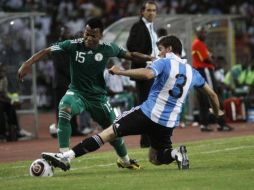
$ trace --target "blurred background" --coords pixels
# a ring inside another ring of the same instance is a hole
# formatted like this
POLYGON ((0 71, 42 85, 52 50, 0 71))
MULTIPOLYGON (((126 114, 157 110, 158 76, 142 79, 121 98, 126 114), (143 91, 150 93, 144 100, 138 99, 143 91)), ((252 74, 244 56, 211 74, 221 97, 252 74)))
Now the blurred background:
MULTIPOLYGON (((71 38, 80 36, 87 20, 92 17, 101 17, 104 23, 107 28, 104 33, 104 40, 109 41, 113 41, 124 47, 132 24, 137 20, 140 7, 144 1, 137 0, 18 0, 0 0, 0 63, 1 71, 4 72, 8 81, 8 95, 16 109, 18 117, 22 117, 22 115, 32 115, 29 127, 23 125, 19 128, 26 128, 28 136, 38 137, 38 117, 39 113, 54 111, 54 100, 53 96, 54 82, 54 66, 51 58, 46 59, 34 65, 31 74, 25 78, 23 83, 18 82, 16 77, 17 71, 21 64, 34 53, 49 46, 53 43, 63 39, 63 28, 66 35, 71 38)), ((223 74, 227 81, 221 81, 221 92, 225 100, 231 98, 240 98, 244 104, 243 108, 244 112, 232 114, 225 119, 231 122, 239 121, 249 122, 253 122, 254 108, 252 104, 254 75, 254 2, 251 0, 237 0, 233 1, 227 0, 215 0, 211 1, 207 0, 158 0, 158 15, 155 22, 156 29, 163 28, 169 34, 175 34, 179 36, 184 46, 183 52, 182 56, 187 58, 191 64, 191 44, 194 37, 194 32, 197 27, 201 25, 208 28, 207 46, 213 54, 216 61, 216 69, 223 74), (234 80, 232 74, 235 65, 242 65, 239 72, 243 74, 246 79, 242 79, 240 83, 234 84, 234 80)), ((197 116, 198 108, 195 103, 195 95, 192 95, 187 102, 182 120, 189 125, 198 120, 197 116)), ((116 104, 116 112, 120 112, 130 107, 131 103, 126 102, 126 100, 116 99, 112 95, 112 104, 116 104)), ((122 64, 124 68, 129 68, 129 63, 125 61, 115 59, 111 61, 115 64, 122 64)), ((135 100, 135 84, 128 84, 133 87, 130 92, 134 93, 134 102, 135 100)), ((234 105, 229 109, 238 109, 234 105)))

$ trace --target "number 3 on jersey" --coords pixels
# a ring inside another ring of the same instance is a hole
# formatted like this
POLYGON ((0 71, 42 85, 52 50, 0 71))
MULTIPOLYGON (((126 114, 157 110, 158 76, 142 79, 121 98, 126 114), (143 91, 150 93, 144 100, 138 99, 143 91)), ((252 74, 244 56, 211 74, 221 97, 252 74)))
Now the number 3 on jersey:
POLYGON ((76 51, 76 56, 75 60, 80 63, 84 63, 85 59, 85 53, 83 52, 76 51))
POLYGON ((185 75, 181 74, 178 74, 174 77, 176 78, 176 82, 174 86, 170 91, 169 89, 169 93, 172 97, 176 98, 180 98, 182 96, 183 92, 183 87, 185 86, 187 78, 185 75))

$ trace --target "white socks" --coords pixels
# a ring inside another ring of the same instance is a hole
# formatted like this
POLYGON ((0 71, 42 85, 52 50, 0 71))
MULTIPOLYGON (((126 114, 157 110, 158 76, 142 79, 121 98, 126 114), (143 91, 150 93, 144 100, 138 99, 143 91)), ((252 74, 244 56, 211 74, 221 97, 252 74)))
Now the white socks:
POLYGON ((121 158, 122 161, 127 164, 130 164, 130 159, 128 155, 128 153, 126 156, 122 157, 121 158))
POLYGON ((171 156, 174 160, 176 157, 176 155, 178 151, 178 148, 176 148, 172 150, 171 152, 171 156))
POLYGON ((67 148, 59 148, 59 151, 62 153, 66 152, 70 150, 69 147, 65 147, 67 148))
POLYGON ((69 151, 63 153, 63 156, 66 157, 70 160, 73 160, 71 159, 75 158, 75 154, 73 150, 69 150, 69 151))
POLYGON ((75 154, 73 150, 68 148, 60 148, 60 152, 64 155, 63 156, 69 159, 69 161, 73 159, 74 157, 75 159, 75 154))

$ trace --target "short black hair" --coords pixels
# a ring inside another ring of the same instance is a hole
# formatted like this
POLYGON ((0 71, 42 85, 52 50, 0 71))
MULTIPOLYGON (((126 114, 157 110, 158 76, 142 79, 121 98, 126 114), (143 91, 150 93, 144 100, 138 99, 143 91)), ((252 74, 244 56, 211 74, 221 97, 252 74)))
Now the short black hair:
POLYGON ((161 45, 165 47, 166 48, 170 47, 170 46, 172 47, 172 51, 173 53, 181 55, 182 51, 182 44, 178 37, 177 37, 173 35, 169 35, 171 36, 167 36, 161 37, 157 43, 157 45, 161 45))
POLYGON ((167 30, 164 28, 160 28, 157 30, 157 34, 159 38, 163 36, 166 36, 167 34, 167 30))
POLYGON ((143 3, 141 7, 140 12, 141 13, 145 10, 146 4, 154 4, 156 7, 157 10, 158 8, 156 1, 152 0, 149 0, 144 2, 143 3))
POLYGON ((104 27, 103 23, 101 19, 97 17, 96 17, 89 19, 86 23, 86 25, 88 25, 92 28, 90 29, 99 28, 101 32, 102 33, 103 33, 104 27))

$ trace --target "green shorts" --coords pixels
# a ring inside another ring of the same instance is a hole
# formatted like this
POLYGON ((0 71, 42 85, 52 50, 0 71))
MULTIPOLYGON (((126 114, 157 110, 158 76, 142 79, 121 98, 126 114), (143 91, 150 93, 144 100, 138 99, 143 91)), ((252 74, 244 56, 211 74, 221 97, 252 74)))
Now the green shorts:
POLYGON ((85 110, 89 112, 94 121, 96 121, 103 129, 108 127, 112 124, 116 117, 116 116, 106 96, 104 100, 97 101, 99 100, 88 100, 77 92, 75 92, 68 90, 64 96, 62 98, 59 104, 59 110, 62 108, 66 107, 70 107, 71 109, 71 115, 73 116, 79 114, 85 110))

